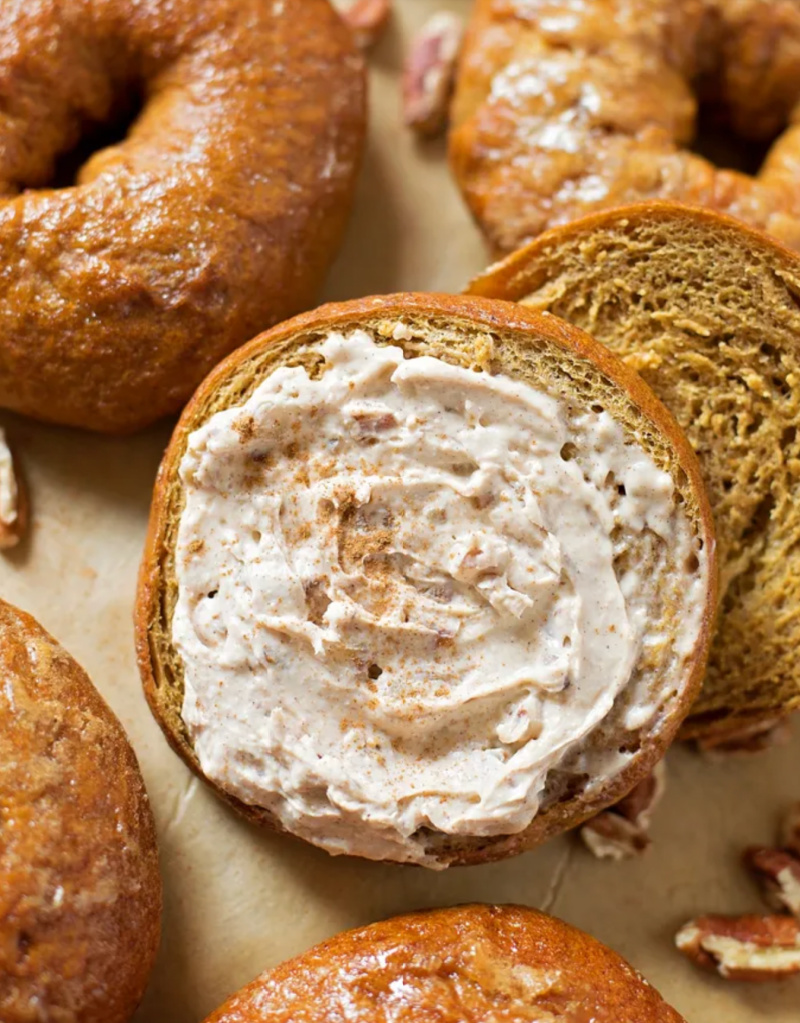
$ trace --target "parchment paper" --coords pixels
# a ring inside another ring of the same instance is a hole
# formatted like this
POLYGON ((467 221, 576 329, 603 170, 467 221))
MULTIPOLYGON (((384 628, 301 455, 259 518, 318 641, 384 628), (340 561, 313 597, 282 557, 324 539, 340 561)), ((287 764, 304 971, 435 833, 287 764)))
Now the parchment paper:
MULTIPOLYGON (((340 930, 404 910, 473 900, 521 902, 544 908, 589 931, 632 961, 691 1023, 799 1023, 800 980, 755 986, 729 984, 698 971, 674 951, 671 938, 681 922, 703 912, 761 911, 760 897, 738 861, 744 845, 772 841, 780 809, 800 796, 800 734, 788 745, 758 756, 710 764, 683 748, 670 753, 668 794, 655 819, 652 851, 637 861, 619 864, 595 861, 572 836, 503 864, 451 870, 444 874, 328 856, 296 841, 264 834, 233 816, 172 754, 145 706, 134 661, 131 619, 136 570, 144 536, 152 482, 169 430, 168 424, 131 439, 108 440, 4 416, 3 421, 19 448, 31 489, 34 513, 30 541, 0 563, 0 594, 33 613, 78 658, 123 721, 138 753, 157 817, 165 891, 165 918, 160 958, 136 1023, 198 1023, 230 993, 265 969, 340 930)), ((447 6, 467 12, 467 1, 397 0, 395 24, 372 55, 371 134, 356 210, 346 243, 324 295, 336 299, 406 289, 457 291, 485 262, 483 247, 450 180, 441 143, 417 146, 401 126, 397 82, 404 39, 434 10, 447 6)))

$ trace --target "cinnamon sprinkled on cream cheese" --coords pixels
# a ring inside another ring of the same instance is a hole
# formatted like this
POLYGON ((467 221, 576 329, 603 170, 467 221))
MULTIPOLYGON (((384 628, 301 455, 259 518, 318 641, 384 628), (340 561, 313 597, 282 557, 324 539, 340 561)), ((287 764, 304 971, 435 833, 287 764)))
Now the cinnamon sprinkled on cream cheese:
MULTIPOLYGON (((626 688, 644 646, 668 642, 648 612, 653 574, 645 567, 615 565, 620 535, 649 531, 695 567, 685 581, 683 634, 673 657, 688 657, 698 634, 705 590, 704 559, 674 494, 672 481, 605 411, 567 412, 561 400, 505 376, 476 372, 429 356, 405 357, 402 349, 357 330, 345 336, 333 333, 316 346, 325 370, 313 380, 302 366, 277 368, 241 406, 218 412, 191 434, 180 470, 186 497, 175 555, 179 593, 171 627, 186 679, 183 718, 205 775, 246 803, 270 809, 287 829, 330 851, 436 865, 426 846, 429 829, 453 835, 485 836, 520 832, 536 815, 549 773, 582 746, 626 688)), ((633 709, 637 728, 658 714, 658 701, 633 709)))

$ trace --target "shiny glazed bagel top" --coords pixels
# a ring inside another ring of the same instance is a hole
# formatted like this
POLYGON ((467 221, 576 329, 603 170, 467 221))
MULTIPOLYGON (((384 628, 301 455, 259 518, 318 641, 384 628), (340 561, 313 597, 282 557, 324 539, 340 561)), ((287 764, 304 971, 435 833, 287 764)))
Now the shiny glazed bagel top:
POLYGON ((0 405, 47 420, 109 432, 131 431, 179 409, 208 371, 236 346, 311 302, 337 246, 350 205, 365 127, 365 71, 348 30, 326 0, 3 0, 0 13, 0 405), (97 152, 79 169, 73 187, 55 187, 62 158, 101 127, 134 116, 124 139, 97 152))
POLYGON ((588 935, 556 919, 523 907, 473 905, 402 916, 338 935, 266 973, 223 1005, 205 1023, 683 1023, 682 1018, 621 958, 588 935))

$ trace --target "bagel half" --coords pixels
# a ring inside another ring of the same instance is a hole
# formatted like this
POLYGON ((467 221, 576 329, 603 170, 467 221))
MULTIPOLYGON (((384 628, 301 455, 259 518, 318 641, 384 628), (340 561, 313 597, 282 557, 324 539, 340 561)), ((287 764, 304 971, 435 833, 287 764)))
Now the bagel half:
POLYGON ((459 907, 404 915, 342 933, 261 975, 206 1019, 206 1023, 318 1023, 341 1019, 361 1023, 417 1023, 486 1023, 497 1021, 540 1023, 681 1023, 682 1019, 624 959, 588 935, 555 918, 521 906, 466 905, 459 907))
POLYGON ((347 27, 326 0, 28 0, 0 5, 0 266, 0 405, 45 420, 114 434, 134 431, 179 410, 205 375, 223 356, 258 332, 311 304, 338 247, 352 199, 365 131, 365 70, 347 27), (67 187, 57 187, 62 158, 103 128, 135 115, 124 140, 95 152, 67 187))
POLYGON ((702 691, 684 728, 685 736, 720 737, 774 721, 800 705, 800 617, 800 511, 795 500, 800 479, 800 258, 766 236, 728 217, 663 201, 606 211, 551 231, 471 282, 470 293, 518 301, 538 311, 549 311, 591 332, 639 373, 675 415, 698 456, 715 517, 720 559, 720 618, 702 691))
MULTIPOLYGON (((225 609, 217 612, 218 583, 195 599, 189 592, 191 584, 179 577, 201 558, 205 570, 226 576, 221 597, 258 601, 263 585, 244 578, 239 569, 223 569, 215 540, 180 538, 182 524, 223 522, 223 517, 187 508, 187 451, 216 446, 216 442, 195 442, 207 425, 233 421, 233 449, 219 457, 225 472, 243 450, 254 463, 244 482, 247 509, 263 498, 282 508, 295 500, 282 485, 262 495, 258 474, 289 463, 296 454, 288 448, 283 458, 270 454, 270 435, 255 422, 259 412, 244 402, 257 402, 273 372, 293 372, 296 380, 325 381, 333 370, 320 349, 326 338, 366 334, 375 353, 403 352, 400 361, 407 371, 415 358, 434 356, 421 372, 426 380, 432 372, 464 374, 452 388, 467 386, 520 386, 524 383, 558 404, 571 424, 563 436, 577 438, 571 431, 581 415, 611 415, 607 421, 658 468, 670 492, 669 514, 690 539, 692 553, 655 540, 650 530, 624 530, 624 551, 614 563, 615 577, 623 579, 628 566, 648 566, 653 589, 643 601, 645 628, 626 683, 584 744, 569 743, 552 764, 530 820, 505 828, 503 818, 471 832, 468 823, 453 825, 453 834, 432 824, 422 826, 409 838, 422 853, 412 861, 435 867, 505 858, 577 823, 617 800, 645 775, 665 751, 695 696, 704 665, 715 601, 715 547, 709 510, 694 456, 676 424, 635 373, 583 333, 551 317, 543 317, 507 303, 440 295, 395 295, 326 306, 288 322, 248 343, 213 371, 186 408, 162 462, 154 494, 149 532, 140 573, 136 617, 138 659, 147 698, 169 741, 186 762, 249 819, 282 830, 304 831, 261 804, 270 800, 233 787, 225 773, 230 765, 254 765, 262 751, 259 728, 272 726, 297 699, 304 700, 327 669, 326 653, 313 663, 310 675, 300 674, 306 647, 259 653, 241 684, 214 680, 210 694, 187 688, 184 657, 175 638, 179 620, 185 624, 197 608, 212 615, 226 637, 244 633, 273 638, 274 617, 283 597, 234 626, 225 609), (222 771, 209 780, 184 717, 189 700, 204 719, 199 730, 211 736, 233 724, 247 750, 222 743, 222 771), (273 700, 275 663, 297 667, 296 682, 264 719, 257 705, 256 688, 266 683, 266 700, 273 700), (204 706, 217 707, 228 692, 234 701, 221 720, 205 713, 204 706)), ((333 692, 350 670, 363 667, 364 676, 341 701, 367 699, 363 715, 394 714, 386 733, 398 722, 411 730, 395 750, 428 725, 426 700, 447 699, 451 690, 424 693, 408 714, 394 706, 395 692, 380 688, 373 649, 366 640, 331 676, 333 692)), ((339 820, 339 809, 333 810, 329 833, 310 838, 333 852, 353 852, 350 833, 366 834, 370 828, 357 813, 357 821, 339 820)), ((227 536, 234 545, 252 531, 258 547, 247 560, 259 564, 284 548, 282 539, 264 548, 262 533, 268 526, 248 511, 250 526, 227 536)), ((304 740, 340 713, 343 732, 352 730, 341 707, 328 705, 325 711, 296 710, 304 740)), ((382 534, 352 535, 361 551, 359 566, 365 571, 368 557, 386 554, 393 542, 382 534), (381 550, 365 553, 364 543, 379 538, 381 550)), ((273 749, 251 779, 255 785, 282 759, 282 750, 273 749)), ((377 851, 354 850, 373 858, 409 860, 412 856, 376 845, 377 851)), ((302 614, 314 622, 316 581, 307 587, 302 614)), ((416 679, 424 677, 427 662, 413 662, 421 665, 400 695, 400 704, 413 692, 416 679)), ((426 544, 429 529, 447 539, 448 529, 421 522, 416 532, 426 544)), ((320 780, 309 799, 322 801, 328 814, 325 791, 336 786, 320 780)), ((336 535, 340 553, 348 521, 348 506, 344 505, 336 535)), ((603 470, 604 483, 617 495, 626 489, 603 470)), ((238 483, 227 482, 219 493, 237 499, 238 483)), ((311 525, 301 534, 309 544, 324 527, 311 525)), ((577 452, 574 473, 590 473, 577 452)), ((595 641, 582 634, 575 636, 575 648, 595 641)), ((406 647, 401 640, 399 657, 413 654, 410 638, 406 647)), ((364 437, 364 452, 374 450, 375 437, 364 437)), ((573 457, 568 443, 561 450, 561 461, 573 457)), ((536 748, 525 740, 519 748, 534 755, 536 748)), ((389 575, 406 595, 406 582, 389 575)), ((301 489, 305 494, 311 485, 306 472, 301 489)), ((465 793, 479 809, 483 800, 465 793)), ((542 632, 532 628, 523 635, 537 637, 542 632)), ((298 628, 319 637, 309 624, 298 628)), ((459 754, 461 739, 455 738, 455 754, 459 754)), ((336 475, 336 464, 324 471, 336 475)), ((205 640, 198 649, 205 658, 205 640)), ((315 765, 319 755, 309 754, 315 765)))
POLYGON ((35 1019, 76 1023, 127 1023, 142 997, 160 939, 161 889, 154 823, 136 757, 121 726, 77 663, 28 615, 0 601, 0 809, 2 824, 0 847, 0 1018, 5 1023, 32 1023, 35 1019))

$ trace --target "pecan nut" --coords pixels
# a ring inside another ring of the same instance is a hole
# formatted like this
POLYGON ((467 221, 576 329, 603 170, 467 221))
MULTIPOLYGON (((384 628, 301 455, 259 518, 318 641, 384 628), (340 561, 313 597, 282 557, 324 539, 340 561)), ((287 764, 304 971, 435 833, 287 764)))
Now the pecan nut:
POLYGON ((789 850, 800 858, 800 803, 797 803, 789 808, 783 820, 781 831, 780 842, 782 847, 789 850))
POLYGON ((763 847, 751 847, 744 852, 744 860, 760 882, 766 898, 772 907, 781 911, 787 910, 800 918, 800 857, 789 850, 763 847))
POLYGON ((620 860, 638 855, 645 851, 651 843, 648 832, 653 812, 663 796, 666 784, 665 766, 663 762, 658 763, 651 774, 641 782, 621 801, 588 821, 580 828, 580 835, 585 845, 596 857, 620 860))
POLYGON ((24 534, 27 523, 27 504, 26 495, 14 457, 7 443, 4 430, 0 429, 0 549, 7 549, 16 545, 24 534))
POLYGON ((761 752, 776 746, 784 745, 790 737, 790 731, 787 719, 783 715, 762 718, 752 721, 742 721, 703 736, 696 741, 698 750, 714 759, 733 754, 740 754, 744 755, 761 752))
POLYGON ((355 0, 341 11, 341 16, 350 29, 357 47, 363 51, 371 49, 376 43, 385 29, 392 13, 392 0, 355 0))
POLYGON ((463 33, 463 22, 456 14, 446 11, 433 14, 413 40, 404 64, 402 86, 404 123, 421 136, 431 138, 440 134, 446 127, 449 103, 453 88, 457 61, 463 33))
POLYGON ((726 980, 762 981, 787 977, 800 971, 800 922, 787 915, 765 916, 748 915, 740 916, 707 915, 690 921, 679 930, 675 938, 676 947, 693 962, 701 967, 715 971, 726 980))

